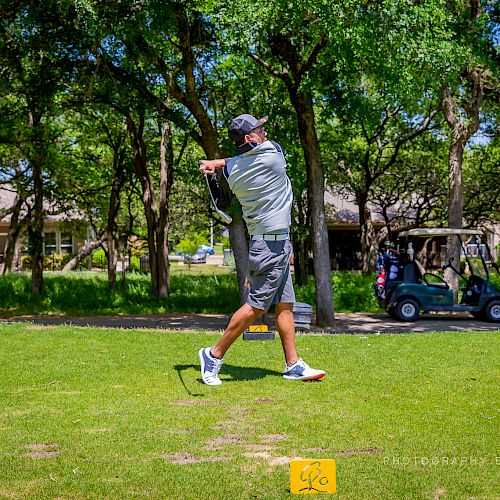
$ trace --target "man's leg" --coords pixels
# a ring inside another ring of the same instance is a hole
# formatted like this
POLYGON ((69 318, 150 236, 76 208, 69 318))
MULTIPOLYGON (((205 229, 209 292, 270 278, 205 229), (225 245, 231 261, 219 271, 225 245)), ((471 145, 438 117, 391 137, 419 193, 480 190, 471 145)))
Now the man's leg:
POLYGON ((289 366, 296 362, 298 358, 296 349, 294 319, 293 314, 293 304, 289 303, 277 303, 276 305, 275 316, 276 326, 278 330, 282 344, 284 352, 286 364, 289 366))
POLYGON ((317 370, 312 368, 303 360, 298 357, 296 349, 295 330, 293 312, 293 303, 276 303, 276 325, 279 332, 285 355, 286 365, 285 371, 283 377, 288 380, 302 380, 306 381, 319 379, 325 376, 324 370, 317 370))
POLYGON ((266 311, 251 307, 249 304, 243 304, 233 315, 228 326, 227 327, 224 334, 221 338, 211 350, 212 355, 217 358, 222 359, 228 349, 232 344, 253 322, 256 319, 263 315, 266 311))
POLYGON ((222 359, 227 350, 232 344, 248 327, 254 320, 262 315, 265 311, 251 307, 249 304, 244 304, 234 313, 228 326, 224 334, 214 347, 211 350, 209 347, 200 349, 199 356, 202 380, 206 385, 216 386, 222 383, 218 376, 219 371, 222 365, 222 359))

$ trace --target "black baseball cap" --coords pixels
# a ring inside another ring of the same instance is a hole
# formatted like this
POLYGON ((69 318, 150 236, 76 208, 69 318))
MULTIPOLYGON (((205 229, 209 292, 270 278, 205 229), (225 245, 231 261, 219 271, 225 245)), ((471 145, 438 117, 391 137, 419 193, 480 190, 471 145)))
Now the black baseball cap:
POLYGON ((267 116, 257 119, 253 116, 248 114, 242 114, 235 118, 232 122, 228 130, 229 137, 236 143, 242 140, 244 137, 246 135, 256 128, 262 125, 268 120, 267 116))

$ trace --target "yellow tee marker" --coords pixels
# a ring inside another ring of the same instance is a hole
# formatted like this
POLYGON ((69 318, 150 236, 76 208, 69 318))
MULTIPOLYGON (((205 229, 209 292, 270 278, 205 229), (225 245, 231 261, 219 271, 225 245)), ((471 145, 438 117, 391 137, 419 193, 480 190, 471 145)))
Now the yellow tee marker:
POLYGON ((310 460, 296 459, 290 461, 290 492, 293 494, 304 494, 327 493, 335 494, 336 489, 336 465, 335 460, 331 459, 310 460))
POLYGON ((261 324, 263 325, 250 325, 248 329, 251 332, 268 332, 269 330, 268 325, 267 325, 261 324))
POLYGON ((243 334, 243 340, 275 340, 275 331, 269 331, 268 325, 262 324, 260 325, 251 325, 243 334))

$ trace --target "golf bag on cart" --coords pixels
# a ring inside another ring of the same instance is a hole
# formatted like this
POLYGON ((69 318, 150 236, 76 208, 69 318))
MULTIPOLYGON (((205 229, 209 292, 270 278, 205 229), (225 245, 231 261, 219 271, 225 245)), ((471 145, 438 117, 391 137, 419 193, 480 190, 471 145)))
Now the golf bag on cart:
POLYGON ((379 255, 376 265, 376 268, 379 272, 374 287, 374 291, 377 298, 381 299, 385 299, 387 290, 391 282, 397 281, 401 275, 403 266, 402 266, 399 251, 389 248, 387 252, 379 255))

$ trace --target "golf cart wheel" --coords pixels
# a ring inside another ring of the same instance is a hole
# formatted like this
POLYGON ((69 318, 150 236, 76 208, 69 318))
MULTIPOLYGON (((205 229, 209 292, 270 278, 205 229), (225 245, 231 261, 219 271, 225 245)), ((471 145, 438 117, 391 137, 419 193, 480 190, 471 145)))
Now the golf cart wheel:
POLYGON ((485 310, 485 317, 487 321, 492 322, 500 322, 500 300, 494 300, 488 304, 485 310))
POLYGON ((419 314, 420 307, 416 300, 409 298, 403 298, 397 302, 395 309, 395 315, 398 320, 408 322, 413 322, 418 318, 419 314))

